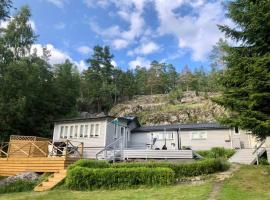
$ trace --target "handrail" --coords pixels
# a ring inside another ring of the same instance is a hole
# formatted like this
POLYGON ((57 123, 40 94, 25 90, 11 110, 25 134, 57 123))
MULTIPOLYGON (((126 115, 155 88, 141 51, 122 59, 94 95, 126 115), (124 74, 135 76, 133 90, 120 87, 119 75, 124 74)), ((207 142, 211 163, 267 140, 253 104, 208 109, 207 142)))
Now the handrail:
POLYGON ((265 144, 265 140, 263 140, 260 144, 259 146, 255 145, 255 149, 252 154, 256 153, 258 149, 260 149, 262 146, 263 145, 265 144))
POLYGON ((122 137, 120 137, 108 145, 106 146, 101 150, 97 153, 96 154, 96 159, 98 159, 98 155, 105 151, 110 147, 111 147, 119 141, 123 139, 123 135, 122 137))

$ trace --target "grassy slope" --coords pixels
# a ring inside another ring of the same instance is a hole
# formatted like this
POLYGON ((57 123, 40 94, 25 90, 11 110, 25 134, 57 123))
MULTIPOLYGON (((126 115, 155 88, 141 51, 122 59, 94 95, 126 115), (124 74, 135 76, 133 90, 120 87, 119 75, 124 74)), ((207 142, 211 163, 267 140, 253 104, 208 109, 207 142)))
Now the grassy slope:
POLYGON ((56 190, 45 192, 40 193, 36 192, 26 192, 9 194, 1 195, 0 198, 2 200, 29 200, 27 199, 36 200, 49 200, 53 199, 78 200, 94 199, 95 200, 143 200, 174 200, 178 199, 185 200, 206 200, 211 190, 211 183, 206 183, 206 184, 194 186, 188 185, 182 185, 167 187, 160 187, 141 189, 117 190, 98 191, 86 192, 73 191, 63 190, 56 190))
POLYGON ((243 166, 240 171, 235 174, 232 178, 226 181, 220 193, 219 199, 222 200, 269 200, 270 198, 270 176, 267 172, 270 168, 269 166, 243 166))

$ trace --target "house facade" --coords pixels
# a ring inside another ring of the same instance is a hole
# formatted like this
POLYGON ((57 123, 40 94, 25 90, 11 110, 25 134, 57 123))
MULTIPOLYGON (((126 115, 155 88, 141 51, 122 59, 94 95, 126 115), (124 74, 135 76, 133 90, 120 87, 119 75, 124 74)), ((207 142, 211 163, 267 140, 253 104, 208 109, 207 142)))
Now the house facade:
POLYGON ((117 118, 112 116, 101 116, 103 117, 80 118, 62 120, 56 121, 54 126, 53 141, 58 142, 68 140, 84 143, 84 158, 96 158, 98 154, 103 153, 114 150, 113 154, 127 154, 130 156, 134 156, 139 152, 141 152, 140 158, 149 153, 147 156, 154 156, 162 153, 164 154, 168 154, 168 152, 174 153, 179 156, 182 152, 184 157, 188 151, 184 150, 207 150, 213 147, 221 147, 233 149, 253 148, 257 142, 255 138, 247 132, 236 128, 232 128, 220 125, 216 123, 190 124, 159 125, 153 126, 141 126, 136 117, 121 117, 117 118), (119 151, 115 153, 115 149, 123 149, 119 151))

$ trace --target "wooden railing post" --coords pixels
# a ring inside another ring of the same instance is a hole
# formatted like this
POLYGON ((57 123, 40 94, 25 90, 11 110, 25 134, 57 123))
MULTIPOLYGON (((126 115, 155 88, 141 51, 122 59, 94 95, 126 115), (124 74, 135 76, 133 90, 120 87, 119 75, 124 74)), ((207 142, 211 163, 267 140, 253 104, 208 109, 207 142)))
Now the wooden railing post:
POLYGON ((81 144, 81 148, 80 157, 83 158, 84 145, 83 141, 81 144))

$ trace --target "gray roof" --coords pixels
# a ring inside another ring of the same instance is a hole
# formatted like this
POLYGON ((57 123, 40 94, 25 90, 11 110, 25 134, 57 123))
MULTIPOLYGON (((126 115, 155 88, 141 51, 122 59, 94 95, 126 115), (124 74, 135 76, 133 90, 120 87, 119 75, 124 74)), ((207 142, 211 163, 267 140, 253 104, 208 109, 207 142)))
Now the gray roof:
POLYGON ((162 125, 144 126, 133 129, 132 132, 148 132, 161 131, 168 130, 166 131, 189 130, 210 130, 225 129, 229 129, 229 127, 224 126, 217 123, 198 123, 194 124, 180 124, 162 125))
POLYGON ((108 119, 112 120, 116 118, 118 118, 120 120, 124 121, 128 121, 128 119, 123 117, 117 117, 106 115, 102 116, 97 116, 81 117, 75 118, 61 119, 53 121, 56 123, 59 122, 73 122, 82 121, 97 120, 108 119))

